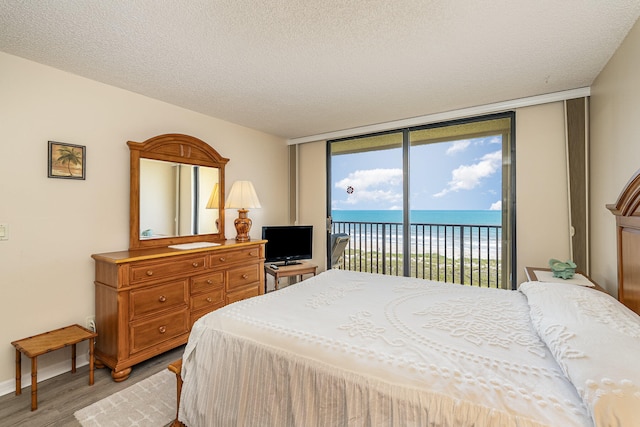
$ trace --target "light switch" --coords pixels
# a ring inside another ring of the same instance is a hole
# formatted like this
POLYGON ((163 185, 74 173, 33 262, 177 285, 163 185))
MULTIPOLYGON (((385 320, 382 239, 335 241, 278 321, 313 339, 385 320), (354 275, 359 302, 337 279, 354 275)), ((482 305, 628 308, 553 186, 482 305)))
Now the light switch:
POLYGON ((5 223, 0 223, 0 240, 8 240, 9 238, 9 225, 5 223))

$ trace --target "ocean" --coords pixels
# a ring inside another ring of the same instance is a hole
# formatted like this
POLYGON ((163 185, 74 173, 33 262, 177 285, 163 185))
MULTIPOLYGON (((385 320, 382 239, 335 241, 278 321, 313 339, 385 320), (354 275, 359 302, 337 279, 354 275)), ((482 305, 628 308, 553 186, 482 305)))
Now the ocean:
MULTIPOLYGON (((501 227, 502 211, 482 210, 415 210, 410 213, 411 228, 410 235, 410 249, 412 253, 429 252, 458 257, 462 254, 467 257, 477 257, 485 259, 499 259, 501 254, 499 250, 502 232, 501 227)), ((332 215, 334 232, 346 232, 352 236, 351 247, 368 252, 376 252, 383 247, 391 249, 402 245, 402 211, 394 210, 333 210, 332 215), (383 226, 380 224, 392 224, 383 226)))
MULTIPOLYGON (((426 224, 461 225, 477 225, 500 226, 502 212, 498 210, 413 210, 410 214, 410 219, 411 223, 426 224)), ((398 210, 333 210, 332 215, 333 221, 340 222, 361 222, 384 223, 402 223, 402 211, 398 210)))

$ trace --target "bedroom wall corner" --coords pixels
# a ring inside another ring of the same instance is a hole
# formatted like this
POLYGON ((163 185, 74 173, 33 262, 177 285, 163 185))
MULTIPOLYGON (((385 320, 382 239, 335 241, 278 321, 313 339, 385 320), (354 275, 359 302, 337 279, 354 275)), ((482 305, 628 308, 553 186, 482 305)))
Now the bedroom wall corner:
POLYGON ((638 20, 591 86, 590 113, 590 150, 591 192, 590 196, 591 244, 591 277, 611 294, 617 297, 617 251, 615 218, 604 205, 615 203, 623 187, 640 167, 640 86, 640 81, 637 71, 640 67, 640 22, 638 20))

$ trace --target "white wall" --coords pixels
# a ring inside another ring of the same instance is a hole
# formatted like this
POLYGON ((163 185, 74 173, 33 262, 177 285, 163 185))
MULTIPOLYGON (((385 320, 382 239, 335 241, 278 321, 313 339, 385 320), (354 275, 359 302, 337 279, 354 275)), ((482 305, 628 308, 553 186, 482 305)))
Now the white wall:
MULTIPOLYGON (((0 119, 2 164, 0 168, 0 223, 9 223, 11 239, 0 242, 0 344, 0 393, 13 390, 15 356, 11 341, 75 323, 84 325, 86 317, 94 315, 94 265, 90 254, 127 249, 129 222, 129 160, 128 139, 139 142, 163 133, 185 133, 206 141, 222 155, 230 159, 226 169, 226 181, 228 188, 236 180, 244 179, 253 181, 263 207, 249 213, 254 222, 251 236, 259 239, 261 226, 268 223, 286 223, 287 217, 287 175, 287 145, 282 139, 67 73, 0 52, 0 119), (86 180, 47 179, 47 140, 86 145, 86 180)), ((69 350, 62 350, 39 357, 38 361, 42 379, 58 366, 68 370, 69 350)), ((235 210, 226 210, 226 237, 235 238, 233 219, 238 216, 235 210)), ((22 372, 29 373, 29 364, 25 358, 22 372)), ((30 384, 28 375, 23 381, 24 386, 30 384)))
POLYGON ((590 166, 591 170, 591 193, 590 202, 591 224, 591 276, 611 294, 617 295, 617 261, 615 226, 615 218, 604 205, 615 203, 623 187, 640 167, 640 78, 638 74, 640 67, 640 24, 638 21, 592 85, 590 122, 591 146, 590 166))
MULTIPOLYGON (((517 232, 517 279, 519 283, 525 280, 524 266, 547 266, 549 258, 569 259, 568 211, 564 119, 564 103, 556 102, 542 105, 517 109, 516 114, 516 166, 517 232)), ((300 144, 300 223, 314 224, 314 261, 322 270, 326 269, 326 237, 324 233, 326 210, 326 163, 325 142, 300 144)))
POLYGON ((314 225, 314 233, 313 262, 319 266, 318 272, 327 270, 326 253, 326 241, 327 237, 326 224, 326 142, 299 144, 299 160, 298 220, 300 224, 314 225))
POLYGON ((564 106, 562 102, 555 102, 516 110, 516 182, 517 272, 518 284, 525 280, 524 268, 528 266, 547 267, 550 258, 565 260, 570 258, 569 220, 564 117, 564 106))

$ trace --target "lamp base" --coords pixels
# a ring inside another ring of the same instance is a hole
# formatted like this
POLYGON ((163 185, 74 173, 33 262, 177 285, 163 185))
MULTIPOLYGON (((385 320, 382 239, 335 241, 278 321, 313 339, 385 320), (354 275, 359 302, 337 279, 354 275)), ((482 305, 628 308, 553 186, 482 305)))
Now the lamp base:
POLYGON ((239 216, 235 219, 234 224, 237 232, 236 241, 241 242, 249 241, 250 239, 248 234, 251 228, 252 224, 252 220, 247 217, 248 210, 244 209, 238 209, 239 216))

